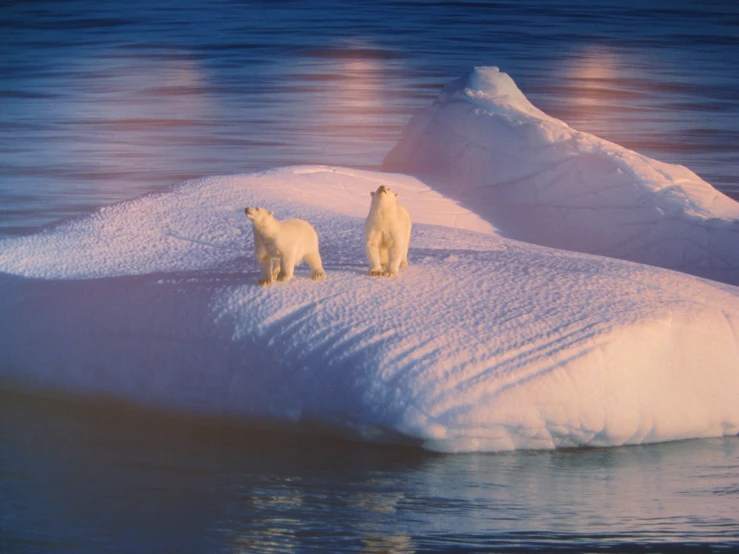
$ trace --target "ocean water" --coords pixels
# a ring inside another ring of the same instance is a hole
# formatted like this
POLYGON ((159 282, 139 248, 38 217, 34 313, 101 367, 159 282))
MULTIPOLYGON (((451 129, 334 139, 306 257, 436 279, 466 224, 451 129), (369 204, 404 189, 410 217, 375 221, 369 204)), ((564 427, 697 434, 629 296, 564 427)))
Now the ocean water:
POLYGON ((170 0, 31 0, 0 3, 0 236, 30 233, 49 223, 106 204, 156 190, 191 177, 240 173, 298 163, 325 163, 377 170, 413 113, 432 103, 442 85, 481 65, 496 65, 509 74, 535 105, 574 126, 666 162, 684 164, 721 190, 739 198, 739 4, 731 1, 568 0, 472 1, 379 0, 374 2, 213 0, 206 5, 170 0))
POLYGON ((102 403, 96 404, 0 392, 0 483, 0 552, 171 553, 351 552, 384 553, 447 552, 738 552, 739 439, 733 438, 688 441, 639 447, 470 455, 437 455, 422 451, 246 430, 220 422, 180 418, 102 403))
MULTIPOLYGON (((54 221, 163 188, 191 177, 248 172, 288 164, 325 163, 377 170, 411 116, 432 102, 442 85, 479 65, 496 65, 511 75, 533 104, 571 125, 663 161, 686 165, 725 193, 739 197, 739 4, 727 1, 468 1, 464 2, 385 0, 375 2, 222 0, 195 5, 186 2, 129 0, 0 2, 0 238, 35 232, 54 221)), ((739 551, 739 437, 626 448, 453 456, 245 429, 232 423, 179 417, 101 402, 92 403, 1 390, 0 395, 0 552, 726 552, 739 551)))

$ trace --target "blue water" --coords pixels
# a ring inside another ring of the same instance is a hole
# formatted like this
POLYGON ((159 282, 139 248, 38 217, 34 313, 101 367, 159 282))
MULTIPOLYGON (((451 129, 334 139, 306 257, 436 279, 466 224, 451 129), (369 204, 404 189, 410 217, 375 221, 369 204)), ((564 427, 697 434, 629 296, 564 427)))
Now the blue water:
POLYGON ((648 1, 642 0, 453 2, 410 0, 300 2, 216 0, 199 7, 175 0, 30 0, 0 3, 0 237, 33 232, 52 221, 194 177, 245 172, 296 163, 322 163, 377 169, 412 114, 431 103, 443 85, 479 65, 496 65, 510 74, 536 106, 576 127, 663 161, 686 165, 721 190, 739 196, 739 4, 732 1, 648 1))
POLYGON ((435 455, 421 451, 249 431, 221 423, 157 415, 125 408, 0 393, 0 483, 0 552, 173 553, 204 552, 364 552, 377 553, 450 552, 739 552, 739 441, 738 437, 634 447, 488 455, 435 455))
MULTIPOLYGON (((431 103, 442 85, 479 65, 496 65, 511 75, 533 104, 571 125, 663 161, 684 164, 721 190, 739 199, 739 2, 627 0, 461 2, 390 0, 372 2, 219 0, 196 6, 183 1, 28 0, 0 3, 0 237, 32 233, 57 220, 198 176, 241 173, 287 164, 322 163, 377 169, 413 113, 431 103)), ((222 422, 186 419, 128 408, 0 391, 0 552, 599 552, 739 552, 739 438, 600 450, 452 456, 247 430, 222 422)))

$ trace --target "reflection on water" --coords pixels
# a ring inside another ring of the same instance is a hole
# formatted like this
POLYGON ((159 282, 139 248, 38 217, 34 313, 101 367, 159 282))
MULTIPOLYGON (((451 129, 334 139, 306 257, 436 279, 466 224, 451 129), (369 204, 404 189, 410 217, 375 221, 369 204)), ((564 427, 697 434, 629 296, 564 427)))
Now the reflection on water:
MULTIPOLYGON (((597 45, 587 45, 559 65, 563 78, 561 84, 556 87, 559 99, 558 116, 575 128, 584 129, 631 149, 665 162, 686 165, 696 170, 716 186, 738 197, 739 187, 734 186, 735 179, 726 180, 711 174, 708 168, 721 165, 720 159, 739 137, 736 123, 726 116, 726 104, 720 99, 699 99, 706 83, 695 82, 671 68, 664 68, 664 61, 653 54, 621 49, 607 48, 597 45), (703 156, 703 163, 694 161, 703 156)), ((723 96, 723 92, 714 89, 714 95, 723 96)))
POLYGON ((66 130, 58 136, 58 143, 51 146, 47 154, 52 163, 69 169, 70 174, 83 177, 100 201, 109 202, 115 199, 116 192, 127 188, 133 192, 145 183, 148 172, 170 166, 177 179, 179 169, 186 165, 190 156, 186 134, 193 134, 206 127, 212 119, 212 110, 207 94, 207 84, 201 69, 196 61, 178 53, 167 58, 144 59, 109 56, 101 56, 78 62, 79 68, 72 70, 62 87, 73 92, 71 97, 45 107, 50 112, 42 115, 42 119, 59 120, 66 130), (127 186, 124 179, 131 180, 127 186))
POLYGON ((669 551, 679 545, 684 553, 714 547, 739 548, 739 437, 635 447, 491 455, 437 455, 420 451, 250 431, 215 421, 171 417, 104 403, 96 405, 0 392, 0 483, 0 548, 26 546, 28 551, 51 551, 65 547, 76 552, 369 552, 490 551, 511 552, 535 549, 544 551, 635 552, 669 551))
POLYGON ((562 65, 562 81, 568 88, 564 96, 572 107, 569 119, 586 119, 598 126, 607 127, 604 116, 613 115, 613 105, 608 105, 609 100, 612 104, 617 104, 618 99, 628 95, 635 97, 644 95, 632 90, 624 90, 625 86, 632 85, 628 88, 633 90, 633 83, 629 83, 629 77, 624 70, 626 64, 613 50, 591 45, 584 47, 579 56, 569 59, 562 65))
POLYGON ((376 169, 397 140, 411 115, 432 102, 443 84, 479 65, 498 65, 512 76, 536 106, 574 126, 665 161, 684 164, 721 189, 739 194, 739 70, 739 8, 730 2, 672 2, 669 10, 655 3, 633 0, 601 0, 587 5, 573 0, 463 3, 410 0, 357 3, 328 0, 308 3, 219 0, 212 6, 138 0, 104 2, 36 0, 1 4, 2 37, 0 59, 0 236, 33 232, 46 223, 105 204, 162 188, 191 177, 245 172, 298 163, 321 163, 376 169))

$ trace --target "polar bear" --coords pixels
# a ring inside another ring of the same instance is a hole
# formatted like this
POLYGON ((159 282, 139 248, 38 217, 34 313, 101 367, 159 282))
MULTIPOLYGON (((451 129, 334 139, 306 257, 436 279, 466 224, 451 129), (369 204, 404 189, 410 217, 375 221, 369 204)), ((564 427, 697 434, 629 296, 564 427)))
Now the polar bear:
POLYGON ((397 202, 398 195, 383 185, 374 192, 370 193, 372 199, 369 213, 364 226, 364 234, 366 253, 370 265, 369 276, 396 276, 400 268, 407 267, 408 262, 407 258, 412 225, 410 216, 407 210, 397 202))
POLYGON ((319 243, 317 233, 310 223, 300 219, 276 220, 272 211, 257 207, 246 207, 245 212, 246 216, 252 220, 254 238, 255 254, 261 270, 261 277, 258 281, 259 286, 271 285, 275 278, 279 281, 287 281, 292 278, 295 266, 306 260, 312 271, 311 279, 315 280, 324 279, 326 275, 323 268, 319 252, 319 243), (280 262, 278 267, 274 262, 280 262))

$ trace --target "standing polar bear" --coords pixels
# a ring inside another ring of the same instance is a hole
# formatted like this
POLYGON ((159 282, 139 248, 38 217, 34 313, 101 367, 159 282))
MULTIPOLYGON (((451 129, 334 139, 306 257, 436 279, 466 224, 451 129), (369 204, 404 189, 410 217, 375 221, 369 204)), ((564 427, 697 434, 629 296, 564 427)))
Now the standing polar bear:
POLYGON ((370 265, 369 276, 396 276, 400 268, 407 267, 408 263, 407 259, 412 223, 408 212, 404 207, 397 203, 398 194, 393 192, 387 187, 383 185, 374 192, 370 193, 372 198, 370 210, 364 226, 364 234, 366 253, 370 265))
POLYGON ((279 281, 287 281, 292 278, 295 266, 306 260, 312 271, 311 279, 315 280, 324 279, 326 275, 323 269, 319 251, 319 243, 317 233, 309 222, 299 219, 291 219, 279 221, 274 218, 273 212, 262 208, 247 207, 244 212, 248 218, 252 220, 254 237, 255 254, 261 270, 261 277, 258 281, 259 286, 271 285, 275 278, 279 281), (279 261, 279 266, 274 263, 279 261))

